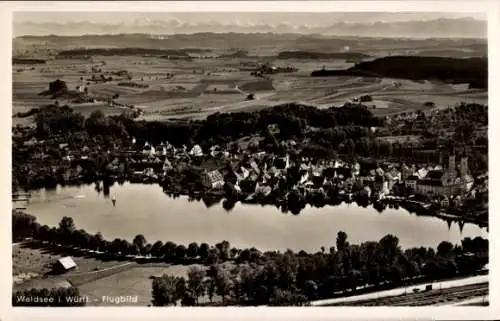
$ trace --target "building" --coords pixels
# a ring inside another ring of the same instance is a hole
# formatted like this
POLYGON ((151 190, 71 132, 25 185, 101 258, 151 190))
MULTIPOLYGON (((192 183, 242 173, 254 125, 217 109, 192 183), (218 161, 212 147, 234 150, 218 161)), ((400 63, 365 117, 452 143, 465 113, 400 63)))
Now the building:
POLYGON ((204 155, 202 150, 200 146, 199 145, 195 145, 190 151, 189 154, 190 156, 199 157, 203 156, 204 155))
POLYGON ((441 195, 449 197, 453 195, 469 192, 473 184, 473 179, 468 173, 468 162, 466 157, 463 157, 460 162, 460 170, 458 174, 454 155, 450 155, 448 163, 448 168, 445 170, 431 170, 426 173, 425 177, 419 177, 413 190, 417 194, 429 196, 441 195))
POLYGON ((215 189, 222 188, 224 185, 224 178, 222 174, 217 170, 212 170, 214 171, 204 171, 201 177, 202 185, 207 188, 210 188, 215 189))
POLYGON ((417 183, 419 179, 418 180, 418 176, 414 175, 410 175, 405 181, 405 186, 406 188, 410 188, 411 190, 415 191, 417 187, 417 183))
POLYGON ((72 258, 68 256, 69 257, 64 257, 59 259, 54 263, 53 268, 53 272, 60 274, 76 268, 76 264, 72 258))
POLYGON ((146 142, 142 150, 143 155, 148 156, 153 156, 155 154, 155 150, 153 146, 146 142))

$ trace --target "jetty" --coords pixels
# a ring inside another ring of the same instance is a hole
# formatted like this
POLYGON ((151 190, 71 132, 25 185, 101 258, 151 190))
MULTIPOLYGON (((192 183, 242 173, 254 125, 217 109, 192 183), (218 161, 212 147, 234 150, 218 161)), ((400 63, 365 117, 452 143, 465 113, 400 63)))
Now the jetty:
POLYGON ((28 193, 17 192, 12 194, 12 201, 15 202, 29 202, 31 197, 31 193, 28 192, 28 193))

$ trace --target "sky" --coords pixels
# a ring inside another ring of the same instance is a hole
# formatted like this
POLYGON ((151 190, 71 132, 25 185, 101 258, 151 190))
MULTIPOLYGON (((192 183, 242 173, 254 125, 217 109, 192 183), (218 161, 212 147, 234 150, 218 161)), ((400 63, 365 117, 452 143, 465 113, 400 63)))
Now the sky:
POLYGON ((277 12, 132 12, 59 12, 54 11, 30 12, 14 12, 13 21, 13 37, 28 35, 67 35, 132 33, 155 34, 189 34, 203 32, 225 33, 230 31, 238 33, 268 33, 287 33, 374 36, 396 36, 413 37, 417 36, 456 37, 483 37, 486 33, 486 15, 477 13, 417 12, 307 12, 300 13, 292 12, 283 13, 277 12), (456 20, 456 18, 470 18, 467 20, 456 20))
POLYGON ((14 23, 21 23, 26 22, 37 23, 58 22, 62 23, 75 22, 89 22, 107 24, 149 23, 147 21, 172 21, 182 24, 186 23, 193 24, 212 22, 220 22, 226 24, 248 25, 261 24, 273 24, 284 23, 292 25, 326 25, 339 22, 353 23, 393 22, 421 20, 430 20, 442 18, 461 18, 465 17, 486 20, 483 13, 434 13, 430 12, 422 13, 404 13, 400 12, 394 13, 375 12, 369 13, 347 12, 337 13, 284 13, 240 12, 210 13, 206 12, 172 13, 163 13, 115 12, 111 13, 106 12, 17 12, 14 15, 14 23))

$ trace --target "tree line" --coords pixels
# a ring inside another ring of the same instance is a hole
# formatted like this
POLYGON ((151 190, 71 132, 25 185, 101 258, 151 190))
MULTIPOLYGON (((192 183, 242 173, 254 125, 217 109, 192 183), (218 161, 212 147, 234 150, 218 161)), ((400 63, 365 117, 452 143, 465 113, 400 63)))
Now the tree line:
POLYGON ((73 49, 61 51, 58 54, 59 57, 90 56, 170 56, 189 56, 185 50, 165 49, 137 48, 89 48, 87 49, 73 49))
POLYGON ((168 140, 175 145, 187 144, 193 140, 202 143, 211 139, 219 142, 254 134, 259 132, 269 125, 275 125, 285 121, 295 121, 300 120, 312 127, 327 128, 339 126, 383 126, 383 120, 374 116, 365 106, 359 105, 325 109, 319 109, 314 107, 296 104, 286 104, 255 112, 219 113, 212 114, 204 120, 152 122, 144 121, 136 121, 125 115, 106 117, 100 111, 96 111, 87 119, 67 106, 48 105, 40 108, 36 114, 37 133, 40 138, 58 135, 64 135, 80 131, 88 131, 91 138, 98 135, 113 136, 131 136, 154 143, 168 140), (108 132, 109 126, 113 127, 117 126, 124 130, 108 132), (102 126, 96 129, 96 121, 102 126))
POLYGON ((337 233, 336 243, 329 248, 323 247, 316 253, 285 251, 261 251, 255 248, 239 249, 232 247, 229 242, 223 241, 214 245, 191 243, 187 246, 169 241, 165 243, 158 241, 150 244, 142 234, 137 235, 132 242, 118 238, 110 242, 104 240, 100 233, 92 235, 82 230, 77 230, 71 217, 64 217, 57 227, 40 226, 35 217, 25 213, 13 212, 13 232, 14 240, 30 237, 50 243, 81 249, 96 250, 114 258, 135 255, 149 256, 152 260, 171 263, 198 263, 212 268, 204 272, 192 270, 187 280, 165 276, 153 280, 153 303, 157 305, 169 305, 181 300, 187 305, 197 304, 198 298, 205 294, 212 298, 215 294, 222 296, 224 304, 253 305, 273 304, 278 305, 298 305, 308 301, 356 292, 361 288, 384 289, 423 280, 430 281, 477 273, 488 261, 488 240, 478 237, 473 239, 465 238, 459 246, 446 241, 441 242, 436 249, 423 247, 402 249, 398 238, 388 234, 378 241, 371 241, 358 244, 350 244, 346 233, 341 231, 337 233), (233 268, 225 268, 224 262, 232 264, 233 268))
POLYGON ((399 246, 397 236, 387 235, 377 242, 365 242, 358 245, 349 244, 346 233, 338 232, 336 245, 313 254, 303 252, 295 253, 289 250, 283 253, 271 252, 264 254, 265 259, 259 261, 257 252, 248 251, 232 265, 212 264, 208 268, 197 266, 189 268, 187 278, 164 275, 154 278, 152 285, 153 306, 163 306, 180 304, 190 306, 200 304, 200 297, 208 298, 208 301, 201 304, 236 305, 267 305, 286 306, 307 305, 310 301, 357 293, 388 289, 395 287, 419 282, 432 281, 473 273, 482 267, 487 250, 487 241, 480 238, 464 239, 459 247, 447 242, 441 242, 436 251, 431 248, 414 248, 403 250, 399 246), (222 302, 213 302, 216 295, 220 297, 222 302))
MULTIPOLYGON (((160 122, 138 121, 126 114, 106 117, 101 111, 95 111, 87 119, 67 106, 49 105, 34 111, 38 139, 61 135, 73 141, 72 137, 80 137, 87 136, 87 140, 115 142, 129 141, 130 137, 135 137, 138 142, 147 142, 155 144, 166 141, 176 146, 199 144, 204 150, 216 144, 227 146, 239 138, 258 135, 265 137, 270 127, 277 126, 278 131, 272 134, 279 140, 295 139, 300 147, 328 151, 365 156, 402 156, 411 157, 411 153, 418 153, 419 149, 436 149, 442 136, 438 133, 424 134, 433 128, 423 113, 402 128, 418 129, 418 132, 406 133, 400 132, 399 135, 419 134, 423 136, 426 145, 394 143, 379 140, 378 136, 386 134, 385 120, 374 116, 364 104, 356 103, 343 106, 323 109, 296 104, 286 104, 256 112, 216 113, 209 116, 204 120, 180 120, 160 122), (374 126, 379 128, 380 134, 373 131, 374 126), (306 138, 308 144, 301 144, 306 138)), ((465 116, 469 120, 487 127, 487 107, 475 104, 460 104, 456 109, 454 117, 461 119, 465 116)), ((465 138, 470 131, 465 121, 456 128, 457 135, 465 138)))

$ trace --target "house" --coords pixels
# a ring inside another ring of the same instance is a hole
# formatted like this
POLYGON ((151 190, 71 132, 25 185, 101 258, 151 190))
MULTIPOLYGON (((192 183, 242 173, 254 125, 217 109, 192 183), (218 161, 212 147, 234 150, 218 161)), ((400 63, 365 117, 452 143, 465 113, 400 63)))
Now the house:
POLYGON ((251 160, 250 162, 250 166, 256 174, 260 174, 260 170, 255 160, 251 160))
POLYGON ((448 197, 444 197, 441 201, 440 204, 441 202, 441 207, 445 208, 449 207, 450 203, 448 197))
POLYGON ((221 150, 220 146, 216 145, 215 146, 211 146, 210 149, 210 153, 211 157, 215 157, 221 154, 221 150))
POLYGON ((389 187, 389 183, 388 181, 384 181, 382 184, 381 195, 389 195, 392 189, 392 183, 389 187))
POLYGON ((355 182, 354 178, 350 177, 348 177, 345 181, 345 187, 347 191, 351 191, 355 183, 355 182))
POLYGON ((413 169, 409 167, 405 164, 404 164, 401 169, 401 177, 403 181, 406 181, 409 177, 413 175, 414 171, 413 169))
POLYGON ((199 145, 195 145, 189 152, 189 154, 190 156, 199 157, 203 156, 203 152, 200 146, 199 145))
POLYGON ((224 179, 221 173, 217 170, 212 170, 214 171, 204 171, 201 177, 202 185, 206 187, 207 188, 218 189, 223 187, 224 185, 224 179))
POLYGON ((318 187, 322 186, 324 181, 324 177, 321 169, 317 168, 315 168, 311 170, 311 175, 309 176, 310 180, 313 184, 313 185, 318 187))
POLYGON ((142 152, 144 155, 148 155, 148 156, 156 154, 155 153, 155 149, 150 144, 146 142, 142 150, 142 152))
POLYGON ((240 182, 239 185, 242 191, 243 191, 246 193, 250 193, 255 192, 255 190, 257 185, 258 177, 254 175, 252 175, 246 180, 240 182))
POLYGON ((419 180, 418 176, 414 175, 410 175, 405 181, 405 186, 406 188, 410 188, 414 191, 416 189, 417 181, 419 180))
POLYGON ((355 176, 358 176, 360 172, 361 167, 359 163, 357 162, 355 162, 351 169, 351 174, 355 176))
POLYGON ((242 166, 241 165, 240 170, 236 171, 233 171, 235 176, 236 176, 238 182, 245 180, 250 174, 250 173, 247 169, 242 166))
POLYGON ((282 157, 274 159, 273 165, 277 168, 282 170, 290 167, 290 162, 289 155, 286 155, 286 157, 282 157))
POLYGON ((259 185, 257 182, 255 189, 255 195, 262 196, 266 197, 267 196, 272 192, 272 188, 266 185, 259 185))
POLYGON ((305 172, 301 177, 299 183, 300 184, 302 185, 306 183, 309 179, 309 172, 305 172))
POLYGON ((173 169, 173 167, 170 161, 166 158, 163 165, 162 169, 165 171, 173 169))
POLYGON ((67 256, 69 257, 64 257, 59 259, 53 264, 53 268, 52 269, 54 273, 64 273, 75 268, 76 268, 76 264, 72 258, 72 257, 67 256))
POLYGON ((38 142, 36 138, 34 137, 29 140, 24 142, 23 145, 26 146, 33 146, 37 144, 38 142))
POLYGON ((391 177, 391 180, 396 181, 400 181, 402 178, 402 173, 397 170, 396 168, 392 168, 388 173, 391 177))
POLYGON ((416 174, 417 175, 419 179, 423 179, 428 175, 429 171, 425 168, 422 168, 418 170, 416 174))
POLYGON ((361 189, 359 193, 360 197, 366 198, 370 198, 371 194, 371 189, 367 186, 366 186, 362 189, 361 189))
POLYGON ((157 148, 156 153, 156 155, 159 156, 167 156, 168 152, 167 154, 167 148, 163 143, 157 148))
POLYGON ((361 182, 363 186, 367 185, 368 186, 373 186, 375 179, 373 176, 359 176, 357 180, 357 181, 361 182))

